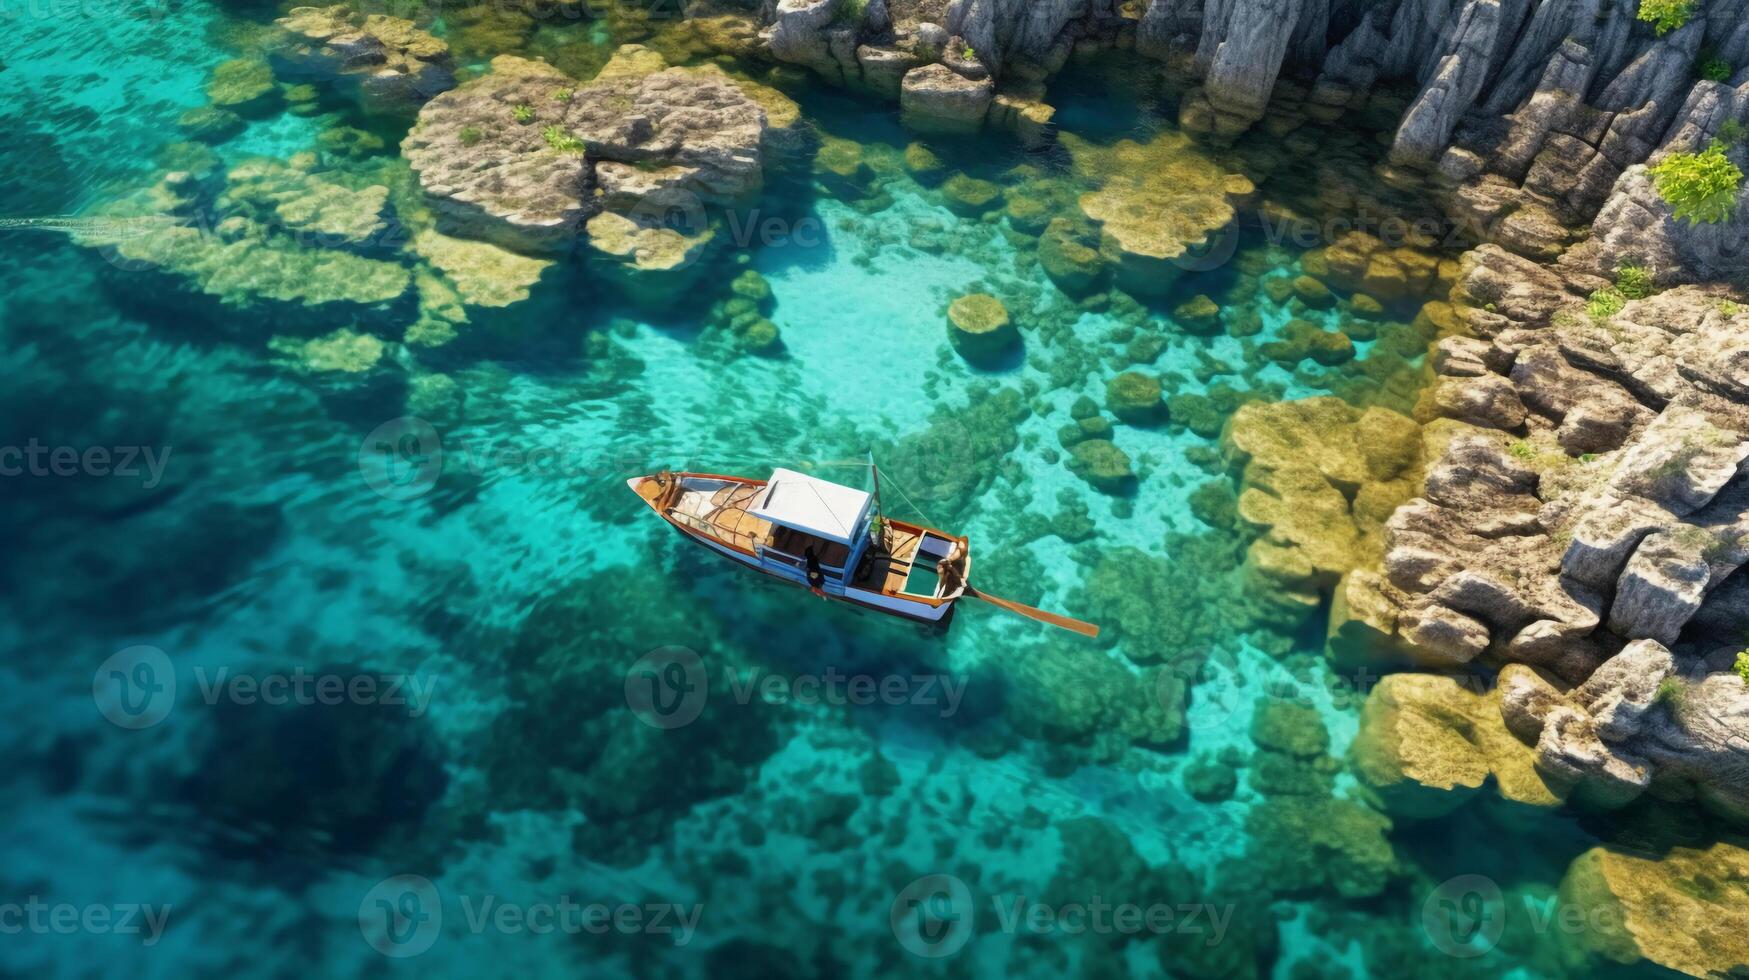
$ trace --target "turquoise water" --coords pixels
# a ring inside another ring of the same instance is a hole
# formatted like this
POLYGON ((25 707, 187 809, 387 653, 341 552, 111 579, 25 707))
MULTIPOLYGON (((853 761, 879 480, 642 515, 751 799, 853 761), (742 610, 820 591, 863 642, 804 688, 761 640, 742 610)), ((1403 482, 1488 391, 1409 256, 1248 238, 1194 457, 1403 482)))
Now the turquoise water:
MULTIPOLYGON (((1257 614, 1240 570, 1245 534, 1197 518, 1190 492, 1229 478, 1213 435, 1178 425, 1114 426, 1137 477, 1130 493, 1103 493, 1069 470, 1058 433, 1123 368, 1177 376, 1181 396, 1225 386, 1269 400, 1320 395, 1376 353, 1327 371, 1247 364, 1239 338, 1191 335, 1171 315, 1176 301, 1234 288, 1232 268, 1191 278, 1170 301, 1079 303, 1057 289, 1003 211, 965 218, 894 163, 907 142, 888 106, 792 88, 818 130, 861 143, 876 175, 867 196, 817 188, 804 168, 767 195, 795 239, 729 251, 691 305, 658 316, 612 298, 578 261, 548 269, 524 304, 479 315, 463 345, 345 379, 297 370, 271 338, 310 339, 351 323, 303 323, 267 303, 212 312, 176 279, 44 231, 0 230, 1 445, 154 447, 160 475, 7 478, 3 686, 8 767, 0 903, 167 909, 161 930, 27 928, 5 937, 9 973, 154 976, 421 972, 468 976, 1242 976, 1553 975, 1565 971, 1553 938, 1514 926, 1501 947, 1478 958, 1441 957, 1421 911, 1438 882, 1474 866, 1451 859, 1455 841, 1473 841, 1510 895, 1544 896, 1593 837, 1566 814, 1528 814, 1483 800, 1440 822, 1391 827, 1339 767, 1358 716, 1322 655, 1321 614, 1290 624, 1257 614), (972 536, 977 581, 996 594, 1102 621, 1107 639, 1094 644, 969 605, 946 632, 922 631, 766 585, 680 542, 624 490, 624 478, 666 466, 756 475, 781 464, 856 483, 871 449, 889 471, 887 509, 972 536), (367 465, 379 426, 411 415, 440 434, 441 475, 409 500, 374 492, 367 465), (993 367, 972 367, 947 344, 946 305, 971 290, 1001 295, 1021 329, 1025 353, 993 367), (1317 761, 1288 762, 1302 792, 1260 792, 1251 719, 1287 704, 1328 734, 1317 761), (769 282, 782 357, 741 354, 702 310, 746 267, 769 282), (699 717, 677 728, 627 705, 641 672, 692 662, 704 669, 699 717), (92 692, 142 662, 167 668, 176 691, 147 701, 163 718, 137 731, 92 692), (274 706, 230 682, 369 681, 375 694, 274 706), (1077 929, 1077 917, 1102 902, 1169 914, 1145 930, 1077 929), (1196 760, 1237 772, 1230 799, 1200 802, 1185 786, 1196 760), (571 906, 638 909, 601 930, 540 929, 571 906), (965 888, 912 907, 913 883, 940 874, 965 888)), ((9 217, 89 214, 155 177, 182 112, 199 105, 211 66, 252 50, 251 15, 180 2, 161 9, 90 6, 78 18, 14 17, 2 55, 9 217)), ((1102 144, 1157 131, 1173 113, 1088 69, 1062 84, 1063 130, 1102 144)), ((222 166, 310 151, 323 128, 396 126, 327 105, 319 116, 272 113, 216 148, 222 166)), ((948 167, 989 178, 1025 163, 1060 174, 1068 163, 996 140, 997 149, 941 144, 948 167)), ((1241 249, 1267 280, 1298 276, 1300 255, 1249 236, 1241 249)), ((393 172, 390 151, 332 167, 342 180, 393 172)), ((1278 337, 1294 313, 1263 302, 1261 343, 1278 337)))

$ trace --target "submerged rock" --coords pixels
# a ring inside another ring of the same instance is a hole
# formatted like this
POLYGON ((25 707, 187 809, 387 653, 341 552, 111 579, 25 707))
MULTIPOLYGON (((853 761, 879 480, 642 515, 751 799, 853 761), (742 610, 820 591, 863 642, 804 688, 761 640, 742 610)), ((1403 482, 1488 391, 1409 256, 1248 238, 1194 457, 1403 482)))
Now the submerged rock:
POLYGON ((1104 439, 1089 439, 1071 446, 1067 467, 1074 473, 1102 492, 1119 495, 1126 495, 1134 491, 1136 479, 1128 454, 1113 443, 1104 439))
POLYGON ((488 307, 504 307, 527 299, 531 289, 554 263, 551 259, 530 257, 488 243, 452 237, 430 229, 417 232, 410 245, 411 250, 442 272, 448 281, 457 289, 460 300, 471 306, 488 307))
POLYGON ((1557 806, 1565 794, 1549 786, 1536 772, 1534 749, 1515 738, 1502 715, 1500 690, 1481 694, 1451 677, 1408 673, 1386 676, 1369 695, 1362 712, 1359 735, 1350 750, 1357 775, 1377 792, 1391 815, 1419 820, 1445 815, 1464 803, 1491 778, 1504 798, 1537 806, 1557 806))
POLYGON ((1227 230, 1237 215, 1235 204, 1255 191, 1249 179, 1221 168, 1184 134, 1166 132, 1143 144, 1127 139, 1108 147, 1065 138, 1077 170, 1099 184, 1099 189, 1080 196, 1080 211, 1100 225, 1103 241, 1101 251, 1113 257, 1119 285, 1134 294, 1164 295, 1184 269, 1196 267, 1203 261, 1202 250, 1212 247, 1217 236, 1227 230))
POLYGON ((1166 411, 1159 379, 1131 371, 1119 374, 1106 384, 1106 405, 1109 411, 1119 419, 1130 424, 1144 426, 1156 424, 1164 420, 1166 411))
POLYGON ((368 111, 390 113, 413 112, 421 103, 455 85, 448 44, 405 19, 379 14, 360 14, 345 5, 322 7, 297 7, 275 22, 282 32, 272 52, 280 75, 303 82, 343 82, 368 111))
POLYGON ((998 359, 1015 349, 1020 344, 1020 337, 1004 304, 994 296, 980 293, 958 297, 951 303, 948 310, 949 338, 955 348, 969 361, 986 362, 998 359))
POLYGON ((1702 849, 1677 847, 1659 856, 1632 854, 1606 847, 1595 847, 1574 860, 1560 886, 1561 904, 1584 911, 1586 928, 1560 931, 1581 966, 1594 967, 1609 964, 1633 964, 1644 960, 1693 976, 1725 975, 1749 960, 1749 852, 1731 843, 1719 842, 1702 849))

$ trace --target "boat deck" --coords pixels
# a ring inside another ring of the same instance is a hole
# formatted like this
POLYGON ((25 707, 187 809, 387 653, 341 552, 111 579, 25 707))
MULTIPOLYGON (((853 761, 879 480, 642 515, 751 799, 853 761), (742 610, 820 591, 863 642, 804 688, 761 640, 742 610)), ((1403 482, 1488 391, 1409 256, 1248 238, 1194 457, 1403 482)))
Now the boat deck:
POLYGON ((669 513, 677 519, 720 540, 750 552, 770 540, 773 524, 748 513, 748 508, 761 490, 760 486, 725 483, 719 487, 683 488, 669 509, 669 513))

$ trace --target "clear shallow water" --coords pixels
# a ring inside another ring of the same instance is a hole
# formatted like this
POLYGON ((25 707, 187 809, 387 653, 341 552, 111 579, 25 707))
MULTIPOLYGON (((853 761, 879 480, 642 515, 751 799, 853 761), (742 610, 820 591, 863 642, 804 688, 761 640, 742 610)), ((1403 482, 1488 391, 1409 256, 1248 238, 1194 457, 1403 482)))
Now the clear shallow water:
MULTIPOLYGON (((1474 806, 1445 821, 1359 836, 1355 850, 1396 847, 1389 886, 1356 896, 1314 881, 1268 876, 1311 837, 1322 810, 1267 835, 1251 817, 1266 801, 1242 768, 1232 800, 1200 803, 1184 787, 1188 761, 1253 752, 1252 712, 1283 699, 1311 706, 1340 758, 1357 725, 1352 699, 1331 698, 1316 626, 1282 637, 1231 616, 1241 538, 1193 516, 1189 491, 1222 473, 1185 455, 1216 444, 1180 427, 1114 429, 1140 476, 1132 497, 1101 494, 1064 467, 1057 435, 1082 395, 1102 404, 1113 363, 1186 376, 1179 391, 1204 391, 1199 354, 1240 363, 1237 340, 1186 335, 1159 303, 1134 322, 1063 298, 1002 222, 957 217, 934 190, 892 172, 884 208, 791 186, 778 207, 816 220, 822 242, 743 252, 771 285, 785 357, 727 357, 687 313, 651 318, 608 297, 571 266, 549 272, 528 305, 536 337, 441 364, 466 402, 439 415, 445 469, 431 492, 400 502, 374 493, 357 466, 361 443, 406 404, 342 398, 272 361, 266 342, 286 325, 241 312, 224 331, 184 316, 170 276, 120 268, 47 232, 0 231, 0 335, 8 368, 4 445, 157 446, 169 453, 162 480, 8 480, 4 701, 9 768, 0 902, 169 907, 158 939, 88 927, 7 935, 9 968, 51 975, 430 971, 448 975, 1399 975, 1407 968, 1480 976, 1558 973, 1547 936, 1530 935, 1476 960, 1440 956, 1419 915, 1432 886, 1465 869, 1453 842, 1487 839, 1488 871, 1511 888, 1544 895, 1590 838, 1566 817, 1474 806), (1084 615, 1147 606, 1105 645, 1084 644, 970 607, 947 633, 926 634, 764 585, 688 548, 639 512, 622 479, 666 464, 756 474, 774 464, 816 463, 827 477, 872 446, 895 471, 889 506, 973 534, 991 591, 1084 615), (643 655, 679 647, 699 653, 708 669, 708 706, 695 724, 662 731, 626 708, 626 673, 643 655), (945 305, 973 287, 1004 295, 1026 335, 1027 358, 994 371, 969 367, 946 346, 945 305), (162 722, 136 731, 111 723, 92 700, 111 655, 140 645, 162 650, 177 685, 162 722), (303 675, 399 682, 418 703, 262 706, 213 685, 303 675), (971 939, 940 960, 907 945, 906 888, 935 873, 966 883, 971 939), (1172 909, 1180 928, 1095 934, 1009 922, 1016 899, 1061 911, 1102 901, 1172 909), (522 919, 569 902, 698 919, 686 934, 640 928, 536 932, 522 919), (1161 661, 1195 685, 1163 746, 1135 736, 1159 701, 1161 661), (812 692, 843 674, 897 680, 896 695, 843 704, 812 692), (408 874, 432 883, 417 916, 381 929, 379 899, 401 909, 408 874), (1026 525, 1084 508, 1090 527, 1073 541, 1026 525), (1152 358, 1125 353, 1136 332, 1164 340, 1152 358)), ((19 18, 3 51, 0 102, 25 136, 1 149, 17 216, 80 213, 141 177, 217 63, 240 53, 236 16, 184 3, 153 17, 96 8, 84 19, 19 18)), ((1157 121, 1089 79, 1064 82, 1064 129, 1108 142, 1157 121)), ((896 153, 906 140, 887 110, 834 95, 802 100, 822 130, 896 153)), ((309 150, 320 127, 358 119, 261 118, 219 149, 224 162, 309 150)), ((1274 365, 1217 378, 1280 398, 1324 393, 1274 365)), ((951 164, 987 177, 1025 158, 946 147, 951 164)), ((1278 335, 1290 314, 1264 305, 1264 341, 1278 335)), ((1298 274, 1293 253, 1281 253, 1263 280, 1298 274)))

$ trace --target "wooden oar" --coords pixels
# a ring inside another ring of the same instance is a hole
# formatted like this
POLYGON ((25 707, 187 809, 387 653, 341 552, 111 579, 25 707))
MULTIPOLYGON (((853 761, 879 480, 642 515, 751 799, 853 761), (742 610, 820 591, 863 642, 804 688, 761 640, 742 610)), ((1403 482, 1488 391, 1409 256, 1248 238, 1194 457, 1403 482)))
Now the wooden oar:
POLYGON ((965 594, 980 599, 1011 612, 1091 638, 1099 636, 1100 628, 1095 625, 987 594, 967 585, 965 594))

